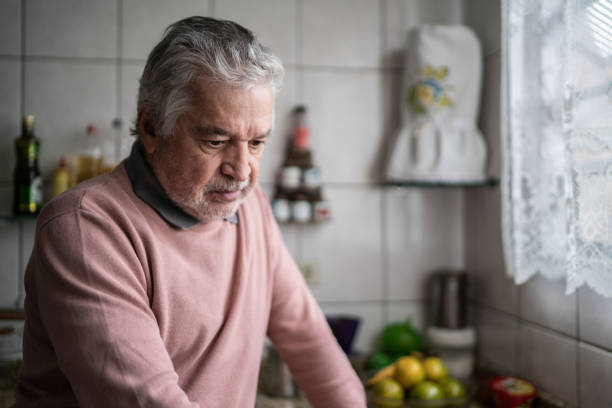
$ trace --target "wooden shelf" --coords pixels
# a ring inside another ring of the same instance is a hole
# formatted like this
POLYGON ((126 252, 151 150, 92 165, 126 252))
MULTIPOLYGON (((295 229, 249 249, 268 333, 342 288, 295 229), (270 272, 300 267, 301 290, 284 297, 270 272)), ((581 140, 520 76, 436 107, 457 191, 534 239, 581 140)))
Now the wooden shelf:
POLYGON ((0 309, 0 320, 25 320, 25 311, 22 309, 0 309))
POLYGON ((0 215, 0 222, 7 222, 7 223, 11 222, 30 221, 34 221, 38 218, 36 214, 30 215, 20 215, 6 214, 2 214, 4 215, 0 215))

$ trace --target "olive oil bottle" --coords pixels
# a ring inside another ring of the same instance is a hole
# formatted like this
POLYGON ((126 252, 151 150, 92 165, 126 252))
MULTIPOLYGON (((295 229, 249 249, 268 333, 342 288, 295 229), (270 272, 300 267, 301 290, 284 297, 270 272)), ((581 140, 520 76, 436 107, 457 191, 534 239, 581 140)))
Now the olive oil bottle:
POLYGON ((14 172, 14 193, 13 212, 18 215, 31 214, 37 214, 42 206, 42 179, 38 162, 40 146, 40 141, 34 134, 34 116, 28 115, 23 119, 22 128, 22 134, 15 140, 16 166, 14 172))

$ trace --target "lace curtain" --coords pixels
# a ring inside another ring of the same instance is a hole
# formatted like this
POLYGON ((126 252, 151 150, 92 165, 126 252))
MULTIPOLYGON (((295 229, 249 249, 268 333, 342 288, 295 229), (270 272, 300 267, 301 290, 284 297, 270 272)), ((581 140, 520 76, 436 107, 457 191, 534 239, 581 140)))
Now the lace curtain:
POLYGON ((508 272, 519 285, 538 273, 549 278, 566 278, 568 294, 585 283, 603 296, 612 297, 612 0, 502 0, 502 149, 503 165, 502 188, 502 213, 504 252, 508 272))

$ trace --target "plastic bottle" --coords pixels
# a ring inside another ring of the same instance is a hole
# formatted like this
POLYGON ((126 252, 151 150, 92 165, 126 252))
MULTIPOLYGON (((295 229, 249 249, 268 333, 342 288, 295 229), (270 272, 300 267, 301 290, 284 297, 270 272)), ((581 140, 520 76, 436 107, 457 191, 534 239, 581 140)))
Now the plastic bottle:
POLYGON ((58 168, 55 170, 53 180, 53 197, 57 196, 71 187, 72 181, 72 175, 68 167, 66 166, 64 157, 61 157, 60 159, 58 168))
POLYGON ((101 155, 101 149, 97 141, 98 127, 92 123, 86 126, 87 142, 87 147, 84 152, 76 156, 76 183, 79 183, 97 175, 100 169, 101 155))

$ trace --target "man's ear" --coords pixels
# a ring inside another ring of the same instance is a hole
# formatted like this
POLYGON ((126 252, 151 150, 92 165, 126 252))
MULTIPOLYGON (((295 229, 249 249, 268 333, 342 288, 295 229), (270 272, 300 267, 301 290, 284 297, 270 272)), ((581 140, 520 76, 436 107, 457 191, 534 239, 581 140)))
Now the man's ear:
POLYGON ((143 109, 138 114, 138 134, 145 148, 145 151, 149 154, 154 153, 157 148, 157 144, 160 142, 160 138, 156 136, 154 127, 147 111, 143 109))

